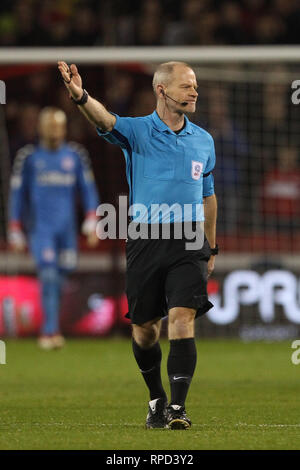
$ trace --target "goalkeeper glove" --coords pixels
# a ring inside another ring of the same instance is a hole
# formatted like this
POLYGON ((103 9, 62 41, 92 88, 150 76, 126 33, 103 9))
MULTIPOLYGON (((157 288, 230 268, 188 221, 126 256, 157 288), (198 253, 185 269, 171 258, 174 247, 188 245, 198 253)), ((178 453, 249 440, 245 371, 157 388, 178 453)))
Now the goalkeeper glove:
POLYGON ((84 220, 81 228, 81 232, 87 237, 87 242, 90 247, 95 247, 98 243, 98 238, 96 233, 96 229, 98 221, 98 220, 94 212, 89 212, 86 216, 84 220))
POLYGON ((25 249, 26 245, 26 239, 19 222, 11 222, 8 229, 8 242, 12 249, 16 251, 22 251, 25 249))

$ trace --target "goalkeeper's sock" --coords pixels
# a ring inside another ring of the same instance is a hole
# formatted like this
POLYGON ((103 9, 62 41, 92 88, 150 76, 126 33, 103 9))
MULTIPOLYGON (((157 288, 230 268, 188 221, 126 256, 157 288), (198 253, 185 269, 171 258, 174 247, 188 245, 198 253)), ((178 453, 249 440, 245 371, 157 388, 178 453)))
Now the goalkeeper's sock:
POLYGON ((42 303, 44 316, 44 320, 41 333, 46 336, 55 334, 59 332, 59 313, 60 307, 61 289, 62 279, 58 270, 56 267, 45 267, 40 270, 39 275, 41 285, 42 303))
POLYGON ((167 365, 169 379, 171 392, 171 400, 170 404, 172 404, 184 406, 189 387, 194 373, 197 357, 197 352, 194 338, 187 338, 183 339, 170 340, 170 348, 167 365))
POLYGON ((161 361, 162 355, 160 346, 158 342, 154 344, 151 348, 147 349, 142 349, 133 338, 132 346, 135 358, 150 393, 150 401, 159 398, 165 398, 167 401, 167 397, 162 385, 161 376, 161 361))

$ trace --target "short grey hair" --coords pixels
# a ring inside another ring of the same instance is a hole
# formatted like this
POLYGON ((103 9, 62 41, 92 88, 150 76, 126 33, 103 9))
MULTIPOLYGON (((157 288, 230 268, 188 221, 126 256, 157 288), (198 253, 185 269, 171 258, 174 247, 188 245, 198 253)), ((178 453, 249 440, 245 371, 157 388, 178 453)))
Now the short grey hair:
POLYGON ((158 66, 154 74, 152 84, 155 95, 156 95, 156 89, 157 85, 162 84, 167 85, 170 83, 173 72, 175 67, 178 66, 184 66, 191 69, 193 68, 188 64, 184 62, 175 61, 171 61, 169 62, 163 63, 158 66))

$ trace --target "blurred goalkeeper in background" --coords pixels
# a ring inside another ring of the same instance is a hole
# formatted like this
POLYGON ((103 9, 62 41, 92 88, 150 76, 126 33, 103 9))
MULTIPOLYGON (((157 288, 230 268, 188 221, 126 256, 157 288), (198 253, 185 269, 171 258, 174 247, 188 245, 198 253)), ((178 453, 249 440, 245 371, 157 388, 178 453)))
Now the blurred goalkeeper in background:
POLYGON ((63 346, 64 340, 59 329, 59 315, 62 287, 65 277, 76 267, 77 257, 76 196, 79 191, 85 213, 85 217, 82 227, 82 232, 87 238, 88 246, 95 246, 98 241, 96 234, 96 209, 99 203, 93 175, 86 151, 78 144, 65 142, 67 120, 64 112, 58 108, 47 107, 40 112, 38 132, 40 140, 38 145, 27 145, 19 150, 15 158, 11 180, 8 239, 11 248, 16 251, 24 250, 27 242, 36 264, 41 285, 41 291, 44 320, 38 343, 42 349, 55 349, 63 346))

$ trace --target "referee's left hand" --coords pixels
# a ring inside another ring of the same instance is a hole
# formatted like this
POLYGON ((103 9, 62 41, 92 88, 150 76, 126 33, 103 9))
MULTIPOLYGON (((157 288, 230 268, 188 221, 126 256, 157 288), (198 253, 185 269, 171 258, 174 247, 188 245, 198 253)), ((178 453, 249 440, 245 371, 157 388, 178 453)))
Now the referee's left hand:
POLYGON ((215 256, 211 256, 209 260, 207 265, 208 273, 208 277, 210 277, 210 276, 214 270, 215 260, 215 256))

